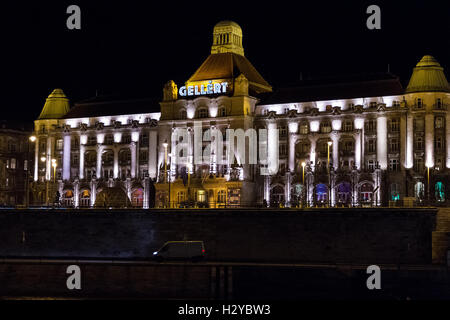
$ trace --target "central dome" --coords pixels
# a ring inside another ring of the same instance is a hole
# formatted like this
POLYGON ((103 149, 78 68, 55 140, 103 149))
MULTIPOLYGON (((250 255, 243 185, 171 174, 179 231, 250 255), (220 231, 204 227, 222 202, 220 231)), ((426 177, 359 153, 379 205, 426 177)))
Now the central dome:
POLYGON ((213 33, 213 44, 211 50, 211 54, 222 53, 235 53, 244 56, 244 50, 242 44, 242 30, 240 26, 236 23, 232 21, 225 20, 218 23, 214 26, 213 33))

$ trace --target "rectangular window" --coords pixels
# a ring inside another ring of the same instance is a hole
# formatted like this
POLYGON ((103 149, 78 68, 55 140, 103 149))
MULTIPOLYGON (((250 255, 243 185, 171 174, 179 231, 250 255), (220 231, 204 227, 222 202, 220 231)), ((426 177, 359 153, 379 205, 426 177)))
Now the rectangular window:
POLYGON ((393 138, 391 139, 390 140, 390 152, 398 152, 399 146, 399 142, 397 138, 393 138))
POLYGON ((24 160, 24 169, 25 171, 28 170, 28 160, 24 160))
POLYGON ((63 146, 63 141, 62 139, 58 139, 56 142, 56 150, 62 150, 63 146))
POLYGON ((368 169, 370 170, 374 170, 375 168, 375 160, 369 160, 368 163, 368 169))
POLYGON ((400 169, 399 166, 399 160, 397 159, 390 159, 389 162, 389 170, 392 171, 398 171, 400 169))
POLYGON ((374 139, 369 139, 368 142, 368 152, 371 153, 375 153, 376 151, 376 140, 374 139))
POLYGON ((280 144, 279 147, 279 154, 283 156, 287 154, 287 145, 285 144, 280 144))
POLYGON ((390 120, 390 131, 393 132, 399 132, 400 127, 399 120, 398 118, 394 118, 390 120))

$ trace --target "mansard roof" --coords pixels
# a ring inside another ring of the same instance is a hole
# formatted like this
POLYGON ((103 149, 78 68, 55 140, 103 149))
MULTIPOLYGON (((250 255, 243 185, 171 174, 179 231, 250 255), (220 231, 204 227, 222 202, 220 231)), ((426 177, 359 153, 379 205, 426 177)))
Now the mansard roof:
POLYGON ((336 78, 332 78, 300 81, 299 83, 278 88, 272 94, 268 94, 263 97, 260 104, 274 104, 302 102, 357 98, 398 95, 403 94, 404 91, 398 77, 390 73, 372 73, 374 74, 357 75, 353 75, 336 78))
POLYGON ((160 112, 159 102, 160 98, 124 98, 123 96, 103 95, 102 96, 98 96, 88 99, 76 103, 64 117, 65 119, 74 118, 82 118, 104 116, 124 115, 131 114, 147 113, 160 112))

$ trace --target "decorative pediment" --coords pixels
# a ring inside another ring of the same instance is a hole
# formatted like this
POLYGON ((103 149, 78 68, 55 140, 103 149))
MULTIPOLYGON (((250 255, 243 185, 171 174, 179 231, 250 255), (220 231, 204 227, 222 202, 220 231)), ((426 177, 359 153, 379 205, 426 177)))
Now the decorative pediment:
POLYGON ((115 129, 117 129, 121 127, 121 122, 119 121, 114 121, 113 125, 115 129))
POLYGON ((317 116, 319 112, 318 108, 311 108, 310 113, 312 116, 317 116))
POLYGON ((341 107, 337 106, 336 106, 332 108, 332 114, 335 115, 340 115, 341 113, 341 107))
POLYGON ((274 111, 269 111, 267 117, 269 119, 274 119, 276 116, 276 112, 274 111))
POLYGON ((293 118, 297 116, 297 110, 293 109, 292 109, 288 111, 288 116, 289 118, 293 118))
POLYGON ((363 113, 363 106, 361 105, 355 105, 354 108, 354 112, 357 113, 363 113))
POLYGON ((70 125, 66 124, 64 124, 63 127, 63 132, 70 132, 70 127, 71 129, 70 125))
POLYGON ((132 124, 132 128, 138 128, 139 122, 138 120, 133 120, 131 126, 132 124))
POLYGON ((86 131, 87 129, 87 124, 85 123, 80 123, 79 127, 81 131, 86 131))
POLYGON ((97 122, 95 126, 97 130, 103 130, 104 126, 104 123, 102 122, 97 122))
POLYGON ((153 119, 151 119, 149 123, 150 127, 156 127, 157 125, 157 120, 153 119))
POLYGON ((379 103, 377 106, 377 111, 380 112, 385 112, 386 110, 386 104, 382 103, 379 103))

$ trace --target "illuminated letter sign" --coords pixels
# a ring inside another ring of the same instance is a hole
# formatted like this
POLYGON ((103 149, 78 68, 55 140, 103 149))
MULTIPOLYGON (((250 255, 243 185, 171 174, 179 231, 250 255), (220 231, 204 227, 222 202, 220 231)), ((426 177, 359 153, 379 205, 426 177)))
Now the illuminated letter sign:
POLYGON ((202 84, 203 85, 196 85, 184 86, 180 87, 179 91, 179 95, 182 96, 196 96, 201 95, 216 94, 225 93, 227 92, 228 82, 212 83, 211 79, 206 85, 202 84))

